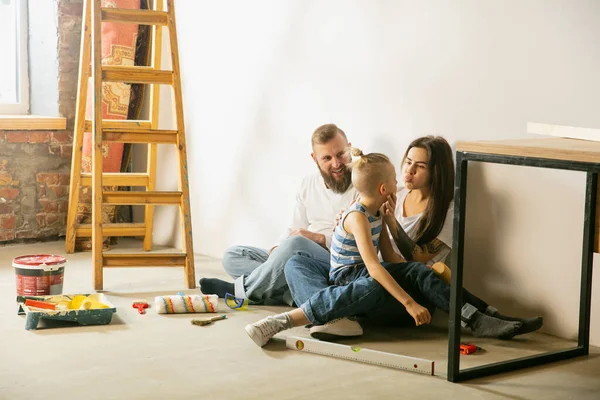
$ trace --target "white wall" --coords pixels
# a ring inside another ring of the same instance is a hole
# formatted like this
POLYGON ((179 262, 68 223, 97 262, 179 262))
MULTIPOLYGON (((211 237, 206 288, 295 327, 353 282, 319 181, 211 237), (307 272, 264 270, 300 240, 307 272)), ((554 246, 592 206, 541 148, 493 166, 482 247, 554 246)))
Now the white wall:
MULTIPOLYGON (((524 130, 528 121, 600 128, 600 28, 598 24, 600 2, 594 0, 432 1, 223 1, 178 0, 177 14, 186 119, 195 252, 220 257, 226 246, 237 243, 269 246, 287 224, 300 178, 315 168, 310 158, 309 136, 318 125, 333 121, 345 130, 352 142, 367 151, 384 151, 398 164, 404 149, 413 138, 426 134, 442 134, 454 145, 456 141, 529 137, 524 130)), ((507 312, 546 315, 545 331, 572 338, 576 333, 585 176, 581 173, 502 166, 472 166, 469 171, 466 259, 466 285, 507 312)), ((156 240, 170 242, 177 230, 168 219, 156 229, 156 240)), ((594 309, 592 343, 600 345, 599 311, 594 309)), ((170 168, 158 178, 167 186, 172 185, 176 169, 170 168)), ((600 305, 599 281, 595 276, 594 306, 600 305)), ((162 158, 173 165, 173 153, 162 158)))

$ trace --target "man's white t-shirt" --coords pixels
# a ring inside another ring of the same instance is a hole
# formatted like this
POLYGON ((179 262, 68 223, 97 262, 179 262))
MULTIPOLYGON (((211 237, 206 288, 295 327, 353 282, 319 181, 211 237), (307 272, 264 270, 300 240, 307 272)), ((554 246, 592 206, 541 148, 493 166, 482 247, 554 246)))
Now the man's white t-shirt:
POLYGON ((352 185, 342 194, 337 193, 326 187, 325 183, 320 173, 315 173, 304 178, 296 197, 296 203, 292 223, 284 233, 279 237, 279 242, 289 237, 290 233, 297 229, 305 229, 312 232, 325 235, 327 248, 330 248, 334 225, 337 214, 343 209, 349 207, 352 202, 358 198, 358 194, 356 190, 352 185))

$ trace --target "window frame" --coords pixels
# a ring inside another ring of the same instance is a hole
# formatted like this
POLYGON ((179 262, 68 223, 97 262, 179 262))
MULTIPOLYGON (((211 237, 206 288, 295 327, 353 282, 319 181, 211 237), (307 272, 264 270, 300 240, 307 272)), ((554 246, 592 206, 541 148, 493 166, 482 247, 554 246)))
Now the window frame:
POLYGON ((17 49, 16 53, 18 66, 17 70, 18 78, 18 102, 14 103, 0 103, 0 115, 12 114, 17 115, 29 114, 30 109, 29 86, 28 51, 28 13, 27 0, 16 0, 16 5, 15 9, 16 13, 17 39, 17 49))

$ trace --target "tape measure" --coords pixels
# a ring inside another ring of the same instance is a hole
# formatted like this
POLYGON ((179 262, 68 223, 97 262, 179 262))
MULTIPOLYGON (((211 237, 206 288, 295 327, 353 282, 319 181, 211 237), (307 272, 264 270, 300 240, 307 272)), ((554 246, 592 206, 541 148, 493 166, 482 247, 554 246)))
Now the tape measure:
POLYGON ((290 336, 286 338, 286 347, 292 349, 305 352, 323 355, 387 367, 430 375, 434 375, 434 361, 391 353, 351 346, 311 339, 303 337, 290 336))
POLYGON ((469 343, 461 343, 460 346, 460 354, 467 355, 473 353, 478 350, 483 350, 483 349, 479 347, 469 343))

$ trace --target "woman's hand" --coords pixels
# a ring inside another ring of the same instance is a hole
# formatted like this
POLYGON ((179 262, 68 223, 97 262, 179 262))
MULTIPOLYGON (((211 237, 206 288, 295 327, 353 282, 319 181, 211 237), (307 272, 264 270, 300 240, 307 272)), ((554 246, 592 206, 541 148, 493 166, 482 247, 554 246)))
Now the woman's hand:
POLYGON ((388 196, 387 200, 382 206, 381 212, 386 224, 392 233, 393 234, 398 228, 398 222, 395 217, 395 211, 397 200, 396 194, 395 193, 388 196))

